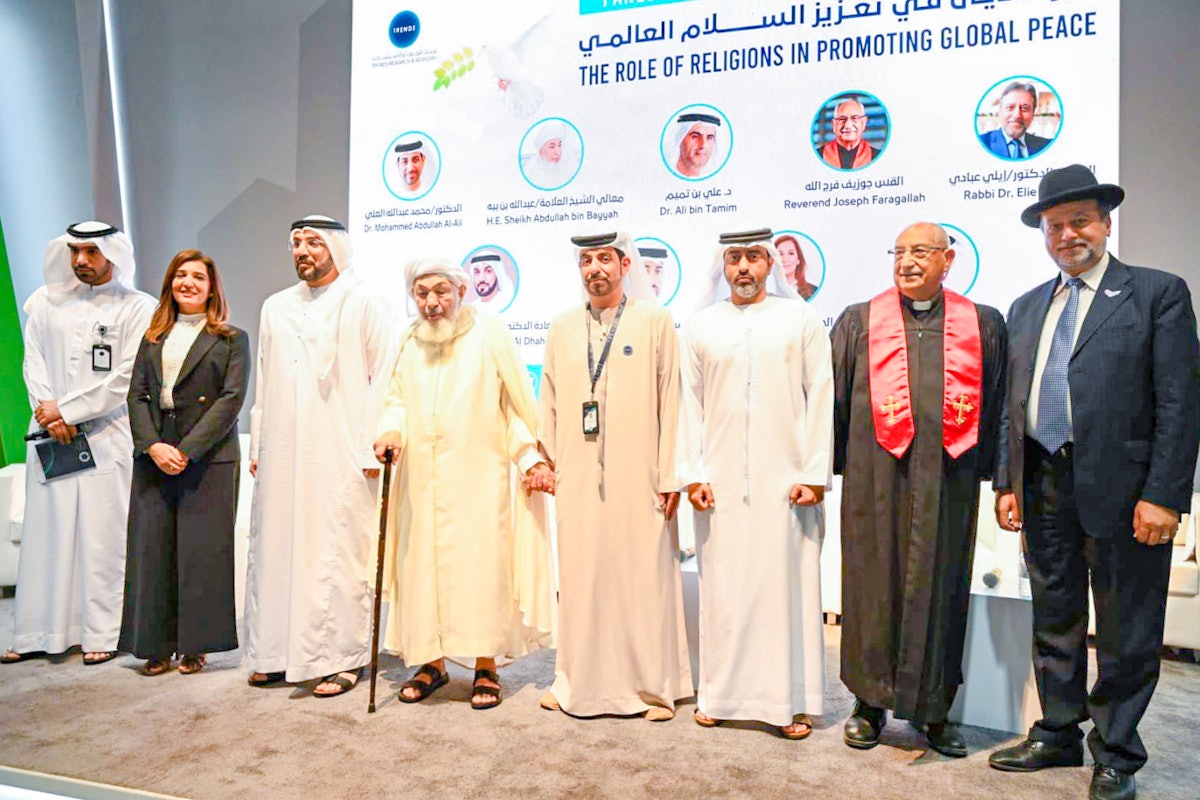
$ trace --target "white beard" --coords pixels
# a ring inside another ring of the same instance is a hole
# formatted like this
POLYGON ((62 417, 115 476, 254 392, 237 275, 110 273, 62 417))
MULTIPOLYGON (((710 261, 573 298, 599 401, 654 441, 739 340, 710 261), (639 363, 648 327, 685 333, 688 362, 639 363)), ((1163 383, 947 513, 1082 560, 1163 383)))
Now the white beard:
POLYGON ((443 344, 451 340, 456 332, 455 319, 444 317, 434 320, 430 320, 423 317, 418 322, 414 334, 418 340, 433 344, 443 344))
POLYGON ((752 299, 762 290, 763 284, 757 282, 748 284, 734 284, 731 288, 735 295, 742 299, 752 299))

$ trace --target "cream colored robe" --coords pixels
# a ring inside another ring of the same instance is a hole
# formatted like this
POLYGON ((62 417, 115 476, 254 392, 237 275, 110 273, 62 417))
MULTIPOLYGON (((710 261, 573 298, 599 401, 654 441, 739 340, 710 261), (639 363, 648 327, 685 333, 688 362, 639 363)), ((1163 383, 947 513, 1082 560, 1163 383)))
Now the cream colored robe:
MULTIPOLYGON (((641 713, 656 705, 672 709, 676 700, 693 694, 684 628, 677 543, 658 506, 658 493, 676 491, 675 458, 679 382, 677 337, 668 312, 654 304, 629 299, 594 396, 600 404, 600 436, 583 436, 581 404, 589 399, 586 310, 581 307, 561 315, 549 328, 541 389, 542 441, 556 466, 559 580, 556 677, 551 690, 565 712, 580 716, 641 713)), ((591 325, 595 357, 598 361, 603 344, 602 334, 613 311, 591 325)))
POLYGON ((392 501, 393 529, 386 558, 389 609, 384 648, 401 655, 410 666, 444 657, 465 659, 503 655, 515 658, 549 642, 552 614, 549 544, 542 493, 526 497, 513 464, 522 474, 540 460, 535 436, 536 414, 529 378, 505 324, 492 313, 464 306, 457 321, 456 337, 443 344, 426 342, 410 331, 401 347, 378 430, 401 432, 404 444, 392 501))

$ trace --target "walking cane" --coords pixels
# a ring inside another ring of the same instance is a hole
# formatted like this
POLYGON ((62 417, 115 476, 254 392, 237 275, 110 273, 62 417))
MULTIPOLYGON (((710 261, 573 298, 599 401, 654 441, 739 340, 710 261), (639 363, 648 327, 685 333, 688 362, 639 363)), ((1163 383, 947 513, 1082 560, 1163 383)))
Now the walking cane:
POLYGON ((393 455, 393 448, 389 446, 385 451, 385 461, 383 469, 382 495, 376 578, 376 589, 374 601, 370 686, 368 713, 375 713, 375 703, 381 617, 382 585, 386 544, 388 517, 388 508, 393 455))

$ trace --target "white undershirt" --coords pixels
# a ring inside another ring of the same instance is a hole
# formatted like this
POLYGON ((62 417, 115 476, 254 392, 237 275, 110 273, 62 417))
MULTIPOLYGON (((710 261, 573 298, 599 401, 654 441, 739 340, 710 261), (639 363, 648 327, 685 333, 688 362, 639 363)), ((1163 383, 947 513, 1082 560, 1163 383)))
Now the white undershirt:
MULTIPOLYGON (((1065 290, 1067 281, 1074 277, 1065 272, 1061 272, 1059 281, 1047 312, 1041 332, 1036 355, 1033 380, 1027 406, 1026 429, 1030 433, 1036 430, 1038 403, 1042 378, 1052 343, 1054 333, 1069 296, 1069 290, 1065 290)), ((1084 284, 1079 291, 1078 302, 1071 340, 1073 349, 1089 309, 1106 271, 1110 258, 1106 251, 1096 265, 1078 276, 1084 284)), ((1068 387, 1067 417, 1069 423, 1072 418, 1070 392, 1068 387)))
POLYGON ((206 319, 206 312, 192 314, 177 314, 175 322, 163 343, 162 352, 162 367, 163 381, 160 394, 160 404, 165 409, 174 409, 173 395, 172 391, 187 355, 200 332, 204 327, 206 319))

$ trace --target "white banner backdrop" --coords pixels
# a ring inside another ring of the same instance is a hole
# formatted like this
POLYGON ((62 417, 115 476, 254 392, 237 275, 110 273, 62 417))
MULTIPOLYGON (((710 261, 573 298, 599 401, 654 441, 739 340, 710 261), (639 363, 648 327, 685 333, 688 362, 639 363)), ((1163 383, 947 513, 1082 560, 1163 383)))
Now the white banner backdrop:
POLYGON ((1093 168, 1102 182, 1117 180, 1119 0, 899 0, 895 2, 655 0, 521 0, 354 0, 349 221, 359 270, 403 309, 403 265, 411 258, 441 254, 464 264, 480 281, 467 298, 502 312, 537 383, 545 329, 556 314, 583 299, 569 236, 626 229, 648 252, 660 298, 680 324, 702 300, 718 232, 770 226, 803 256, 806 292, 828 327, 847 304, 865 300, 891 285, 890 247, 903 226, 922 219, 946 224, 958 253, 947 285, 1004 311, 1016 296, 1054 273, 1039 232, 1022 226, 1018 212, 1036 200, 1038 180, 1049 169, 1080 162, 1093 168), (1012 158, 1000 130, 1025 131, 1024 151, 1012 158))

